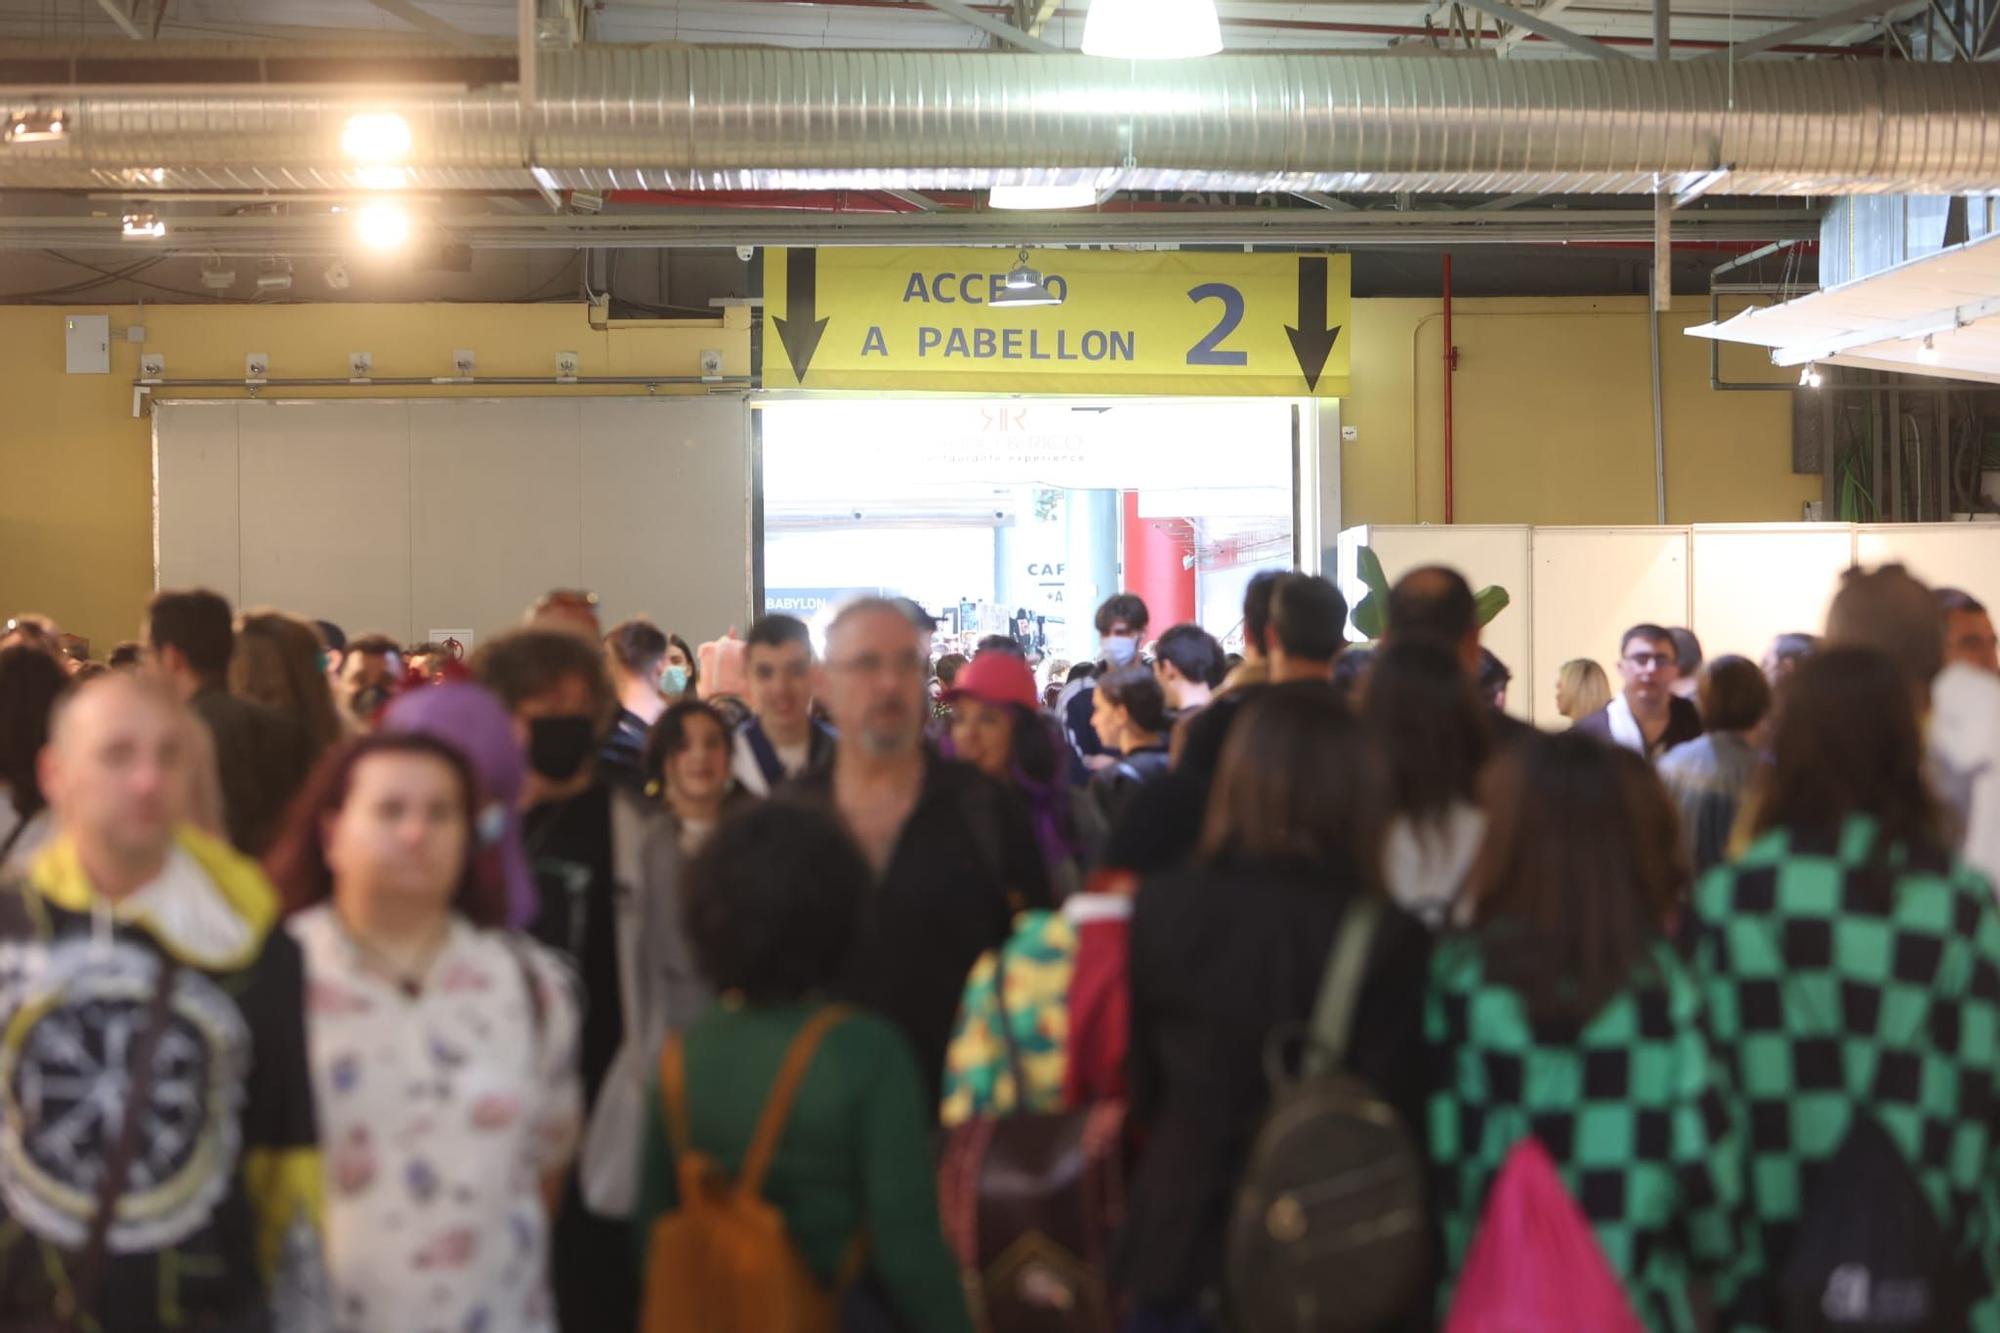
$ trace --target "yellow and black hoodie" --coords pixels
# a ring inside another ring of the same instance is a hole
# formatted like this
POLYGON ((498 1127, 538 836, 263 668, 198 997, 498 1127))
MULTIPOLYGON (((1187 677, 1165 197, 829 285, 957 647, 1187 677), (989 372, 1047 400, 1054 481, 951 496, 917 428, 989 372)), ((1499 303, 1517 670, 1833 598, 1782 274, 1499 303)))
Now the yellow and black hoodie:
POLYGON ((166 956, 180 963, 154 1062, 138 1143, 113 1218, 94 1311, 82 1311, 73 1327, 111 1333, 183 1329, 315 1333, 329 1324, 320 1231, 322 1181, 305 1044, 303 967, 295 944, 278 925, 277 899, 257 866, 207 834, 183 829, 159 878, 113 906, 94 891, 72 844, 60 838, 39 856, 23 879, 0 886, 0 1329, 42 1328, 73 1303, 75 1271, 92 1222, 100 1172, 124 1118, 130 1049, 141 1038, 166 956))

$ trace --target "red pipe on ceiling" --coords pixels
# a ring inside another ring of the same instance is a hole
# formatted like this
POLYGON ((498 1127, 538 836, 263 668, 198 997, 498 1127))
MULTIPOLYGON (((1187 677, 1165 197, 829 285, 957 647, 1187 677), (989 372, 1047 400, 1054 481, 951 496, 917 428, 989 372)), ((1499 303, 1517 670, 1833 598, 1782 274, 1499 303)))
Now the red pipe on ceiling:
MULTIPOLYGON (((1454 523, 1454 392, 1453 379, 1457 358, 1452 336, 1452 256, 1447 250, 1442 259, 1443 299, 1442 303, 1443 379, 1443 516, 1447 525, 1454 523)), ((1412 522, 1422 522, 1421 514, 1412 517, 1412 522)), ((1412 467, 1418 466, 1417 461, 1413 456, 1412 467)))

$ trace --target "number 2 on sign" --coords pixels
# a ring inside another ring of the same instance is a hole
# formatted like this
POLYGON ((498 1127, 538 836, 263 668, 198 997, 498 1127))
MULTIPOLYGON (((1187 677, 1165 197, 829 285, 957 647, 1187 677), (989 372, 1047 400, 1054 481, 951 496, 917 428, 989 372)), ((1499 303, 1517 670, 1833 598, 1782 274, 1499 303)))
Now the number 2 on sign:
POLYGON ((1208 283, 1193 288, 1188 294, 1190 300, 1198 304, 1208 300, 1220 300, 1224 307, 1222 317, 1213 330, 1187 353, 1186 364, 1193 366, 1247 366, 1247 352, 1223 350, 1220 345, 1242 324, 1246 309, 1245 297, 1236 286, 1219 283, 1208 283))

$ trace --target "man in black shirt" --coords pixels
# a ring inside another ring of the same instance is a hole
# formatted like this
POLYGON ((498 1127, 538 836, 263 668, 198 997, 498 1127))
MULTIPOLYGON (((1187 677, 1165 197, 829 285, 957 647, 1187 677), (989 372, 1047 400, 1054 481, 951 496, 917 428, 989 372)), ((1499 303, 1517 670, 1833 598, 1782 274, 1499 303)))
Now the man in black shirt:
MULTIPOLYGON (((625 1036, 620 984, 612 790, 597 774, 593 762, 617 703, 609 678, 593 642, 565 630, 529 629, 511 632, 482 644, 473 661, 474 675, 502 699, 525 742, 529 771, 522 793, 522 837, 541 899, 532 934, 568 959, 582 983, 585 1005, 581 1036, 581 1068, 588 1114, 625 1036)), ((637 1323, 637 1287, 627 1225, 588 1211, 572 1171, 556 1221, 551 1255, 560 1325, 566 1329, 626 1329, 637 1323)))
POLYGON ((969 766, 937 758, 924 747, 926 657, 919 629, 894 602, 868 598, 846 607, 829 628, 825 699, 839 737, 832 766, 803 775, 787 790, 797 798, 827 803, 842 820, 877 874, 877 889, 864 907, 842 989, 846 998, 876 1009, 898 1024, 910 1041, 935 1101, 942 1084, 945 1052, 966 976, 979 956, 1007 939, 1016 910, 1051 905, 1048 874, 1026 811, 1011 792, 969 766))

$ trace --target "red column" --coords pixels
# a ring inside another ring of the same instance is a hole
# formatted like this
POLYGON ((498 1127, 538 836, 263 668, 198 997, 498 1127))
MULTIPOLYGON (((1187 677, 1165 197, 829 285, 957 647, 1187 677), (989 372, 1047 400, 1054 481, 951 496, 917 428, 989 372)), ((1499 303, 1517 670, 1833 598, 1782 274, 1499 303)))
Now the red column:
POLYGON ((1196 574, 1189 557, 1192 553, 1193 525, 1185 518, 1140 518, 1139 492, 1126 490, 1122 495, 1124 529, 1124 590, 1138 594, 1146 603, 1150 614, 1149 640, 1174 625, 1196 619, 1196 574))

